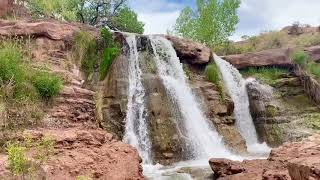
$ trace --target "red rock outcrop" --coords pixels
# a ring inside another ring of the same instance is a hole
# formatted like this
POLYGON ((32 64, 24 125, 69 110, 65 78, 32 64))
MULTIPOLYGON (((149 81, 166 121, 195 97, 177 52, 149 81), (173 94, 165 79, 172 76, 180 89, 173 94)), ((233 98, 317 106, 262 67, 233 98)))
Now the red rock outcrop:
POLYGON ((320 46, 313 46, 311 47, 305 48, 304 51, 308 53, 312 60, 317 61, 315 62, 320 62, 320 46))
POLYGON ((6 16, 8 13, 9 12, 11 11, 12 5, 12 0, 1 0, 0 3, 0 17, 6 16))
POLYGON ((288 67, 293 67, 293 62, 289 59, 290 49, 271 49, 269 50, 265 50, 260 52, 243 54, 225 56, 224 59, 230 63, 238 69, 242 69, 250 67, 262 67, 267 66, 288 67))
POLYGON ((301 142, 291 143, 287 143, 280 147, 271 151, 270 157, 266 160, 246 160, 242 162, 235 161, 231 161, 226 159, 210 159, 209 163, 211 167, 215 174, 215 177, 219 179, 238 180, 264 179, 271 180, 316 180, 320 179, 320 135, 315 135, 301 142))
MULTIPOLYGON (((101 129, 97 125, 95 109, 96 105, 94 97, 96 92, 85 88, 83 84, 84 80, 77 65, 70 57, 71 46, 70 41, 72 41, 76 32, 82 30, 86 30, 95 33, 100 31, 90 28, 66 23, 54 22, 0 21, 0 39, 14 36, 31 37, 32 46, 30 46, 30 52, 34 66, 39 66, 46 65, 51 71, 60 75, 64 80, 64 89, 48 106, 44 106, 46 114, 40 127, 35 127, 31 130, 25 131, 35 139, 39 139, 43 136, 52 136, 55 142, 54 151, 54 155, 41 168, 41 179, 74 179, 78 176, 86 176, 96 179, 113 179, 117 180, 128 179, 138 180, 143 178, 141 164, 141 159, 134 148, 119 141, 114 139, 112 135, 101 129)), ((7 158, 6 154, 0 154, 0 179, 14 179, 8 170, 7 158)))
POLYGON ((182 39, 176 37, 170 36, 165 36, 167 39, 171 41, 173 46, 175 49, 180 60, 185 61, 191 64, 201 65, 206 64, 209 62, 212 54, 210 49, 202 44, 201 43, 197 43, 193 41, 182 39))

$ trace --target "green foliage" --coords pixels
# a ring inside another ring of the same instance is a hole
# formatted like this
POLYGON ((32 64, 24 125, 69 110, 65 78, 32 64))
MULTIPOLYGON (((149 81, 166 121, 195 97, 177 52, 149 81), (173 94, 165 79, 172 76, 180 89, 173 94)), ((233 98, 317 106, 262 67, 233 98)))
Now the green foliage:
POLYGON ((49 100, 53 97, 59 94, 59 93, 62 89, 63 85, 61 78, 58 76, 45 71, 39 71, 32 76, 32 82, 34 86, 37 90, 41 97, 45 100, 49 100))
POLYGON ((127 0, 49 0, 28 0, 27 6, 34 17, 42 18, 46 18, 48 17, 68 21, 76 21, 92 25, 102 25, 106 24, 111 28, 129 32, 138 33, 142 34, 144 30, 144 24, 137 19, 137 14, 131 9, 127 7, 127 0))
POLYGON ((246 77, 250 77, 250 76, 258 79, 266 83, 271 85, 275 83, 277 79, 279 79, 281 75, 286 74, 287 74, 290 72, 286 69, 279 68, 273 67, 268 67, 264 68, 249 68, 240 71, 242 75, 246 77))
POLYGON ((7 148, 8 156, 9 167, 11 172, 15 175, 22 175, 28 172, 28 160, 26 156, 26 150, 28 150, 24 147, 16 144, 9 144, 7 148))
POLYGON ((206 44, 213 47, 217 45, 226 45, 223 43, 227 42, 227 38, 232 35, 239 20, 236 11, 240 5, 240 0, 226 0, 222 1, 216 0, 197 0, 197 9, 195 10, 189 7, 184 8, 176 22, 174 29, 177 34, 182 36, 186 38, 192 39, 206 44))
POLYGON ((87 77, 90 77, 93 73, 95 69, 95 66, 98 61, 99 57, 97 48, 97 44, 96 39, 94 36, 87 32, 82 31, 77 33, 75 37, 74 54, 74 58, 77 62, 76 63, 81 66, 81 70, 85 73, 87 77))
POLYGON ((120 52, 119 48, 115 47, 111 48, 106 48, 104 51, 103 59, 100 65, 100 79, 101 81, 104 80, 114 59, 120 54, 120 52))
POLYGON ((307 72, 311 73, 313 75, 318 79, 320 79, 320 65, 316 63, 311 63, 307 65, 307 72))
POLYGON ((121 31, 134 33, 143 34, 144 30, 144 23, 138 21, 137 15, 134 11, 127 7, 125 7, 118 12, 118 14, 111 19, 111 27, 115 28, 121 31))
POLYGON ((302 67, 306 67, 307 64, 310 58, 308 54, 307 54, 303 51, 297 51, 299 52, 295 52, 292 56, 292 60, 296 63, 302 67))
POLYGON ((120 49, 118 43, 115 42, 112 36, 112 33, 106 28, 102 28, 101 33, 102 39, 103 37, 103 42, 104 50, 102 62, 100 64, 100 79, 101 81, 104 80, 112 64, 114 59, 120 54, 120 49))
POLYGON ((205 72, 207 79, 211 82, 215 84, 219 84, 218 83, 220 80, 220 73, 218 68, 216 64, 211 64, 207 66, 205 70, 205 72))
POLYGON ((77 5, 77 0, 49 0, 51 1, 45 0, 29 0, 27 4, 27 6, 29 9, 32 15, 36 17, 51 17, 62 20, 71 21, 76 21, 77 17, 76 10, 75 12, 75 8, 77 5))
POLYGON ((220 98, 221 102, 223 102, 225 98, 223 83, 222 82, 220 73, 219 69, 215 63, 208 65, 207 66, 205 70, 205 73, 208 80, 209 81, 213 83, 217 86, 218 90, 220 93, 220 98))

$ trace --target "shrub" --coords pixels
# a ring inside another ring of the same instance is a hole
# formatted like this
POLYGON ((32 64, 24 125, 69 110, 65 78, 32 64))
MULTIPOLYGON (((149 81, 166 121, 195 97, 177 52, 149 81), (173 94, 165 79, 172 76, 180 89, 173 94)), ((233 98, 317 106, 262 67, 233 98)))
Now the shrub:
POLYGON ((310 58, 309 55, 302 51, 297 51, 299 52, 295 52, 292 56, 292 59, 294 62, 302 67, 306 67, 307 64, 310 58))
POLYGON ((26 155, 26 148, 22 146, 15 144, 9 144, 7 148, 9 165, 10 171, 15 175, 21 175, 27 172, 28 170, 28 161, 26 155))
POLYGON ((220 80, 220 77, 219 70, 216 64, 211 64, 207 66, 205 70, 205 72, 207 79, 211 82, 215 84, 218 84, 220 80))
POLYGON ((40 95, 44 100, 48 100, 57 95, 58 95, 62 88, 62 81, 60 77, 56 75, 44 71, 40 71, 36 73, 35 73, 32 78, 32 82, 34 86, 37 90, 40 95))

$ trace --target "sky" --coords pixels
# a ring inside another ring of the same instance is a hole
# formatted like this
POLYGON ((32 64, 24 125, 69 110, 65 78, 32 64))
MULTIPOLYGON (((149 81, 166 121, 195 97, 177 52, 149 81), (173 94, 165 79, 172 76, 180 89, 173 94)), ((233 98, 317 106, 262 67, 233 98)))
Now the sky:
MULTIPOLYGON (((320 26, 320 0, 243 0, 239 9, 238 8, 238 13, 240 21, 238 25, 235 34, 230 38, 233 40, 240 40, 242 35, 256 35, 264 31, 272 30, 276 30, 298 21, 303 24, 308 24, 316 26, 320 26)), ((145 22, 145 34, 165 34, 175 23, 175 21, 179 15, 180 11, 186 6, 195 7, 195 0, 129 0, 130 7, 134 9, 137 12, 139 20, 145 22)))

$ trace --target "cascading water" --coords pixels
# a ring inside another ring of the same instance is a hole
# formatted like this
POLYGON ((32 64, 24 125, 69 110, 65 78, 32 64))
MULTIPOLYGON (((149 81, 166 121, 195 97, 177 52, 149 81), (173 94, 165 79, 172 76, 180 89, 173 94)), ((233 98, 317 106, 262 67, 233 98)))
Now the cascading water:
POLYGON ((245 139, 248 147, 248 151, 255 154, 257 153, 261 154, 262 153, 267 153, 271 150, 265 143, 259 144, 257 135, 255 127, 250 113, 249 104, 249 100, 246 88, 246 81, 242 77, 240 73, 236 68, 226 61, 222 59, 218 56, 214 54, 214 59, 221 72, 223 79, 227 89, 235 105, 235 110, 234 110, 236 118, 236 125, 239 130, 241 134, 245 139))
POLYGON ((141 157, 143 157, 143 163, 148 164, 152 163, 151 160, 151 142, 149 138, 147 122, 146 121, 146 116, 144 97, 145 99, 145 90, 142 83, 142 72, 140 68, 139 61, 139 54, 137 48, 137 44, 135 35, 129 34, 126 40, 129 46, 129 85, 128 100, 126 122, 124 140, 127 143, 137 148, 138 151, 141 157))
POLYGON ((182 117, 181 122, 177 123, 185 127, 179 130, 185 134, 192 153, 192 157, 195 159, 207 159, 211 157, 216 157, 234 159, 238 159, 238 157, 229 152, 224 145, 221 138, 213 127, 210 126, 208 121, 205 117, 199 106, 193 93, 186 80, 186 77, 179 59, 169 40, 162 37, 156 36, 151 36, 150 39, 154 54, 158 73, 162 80, 167 91, 171 98, 177 105, 177 111, 181 113, 182 117))

